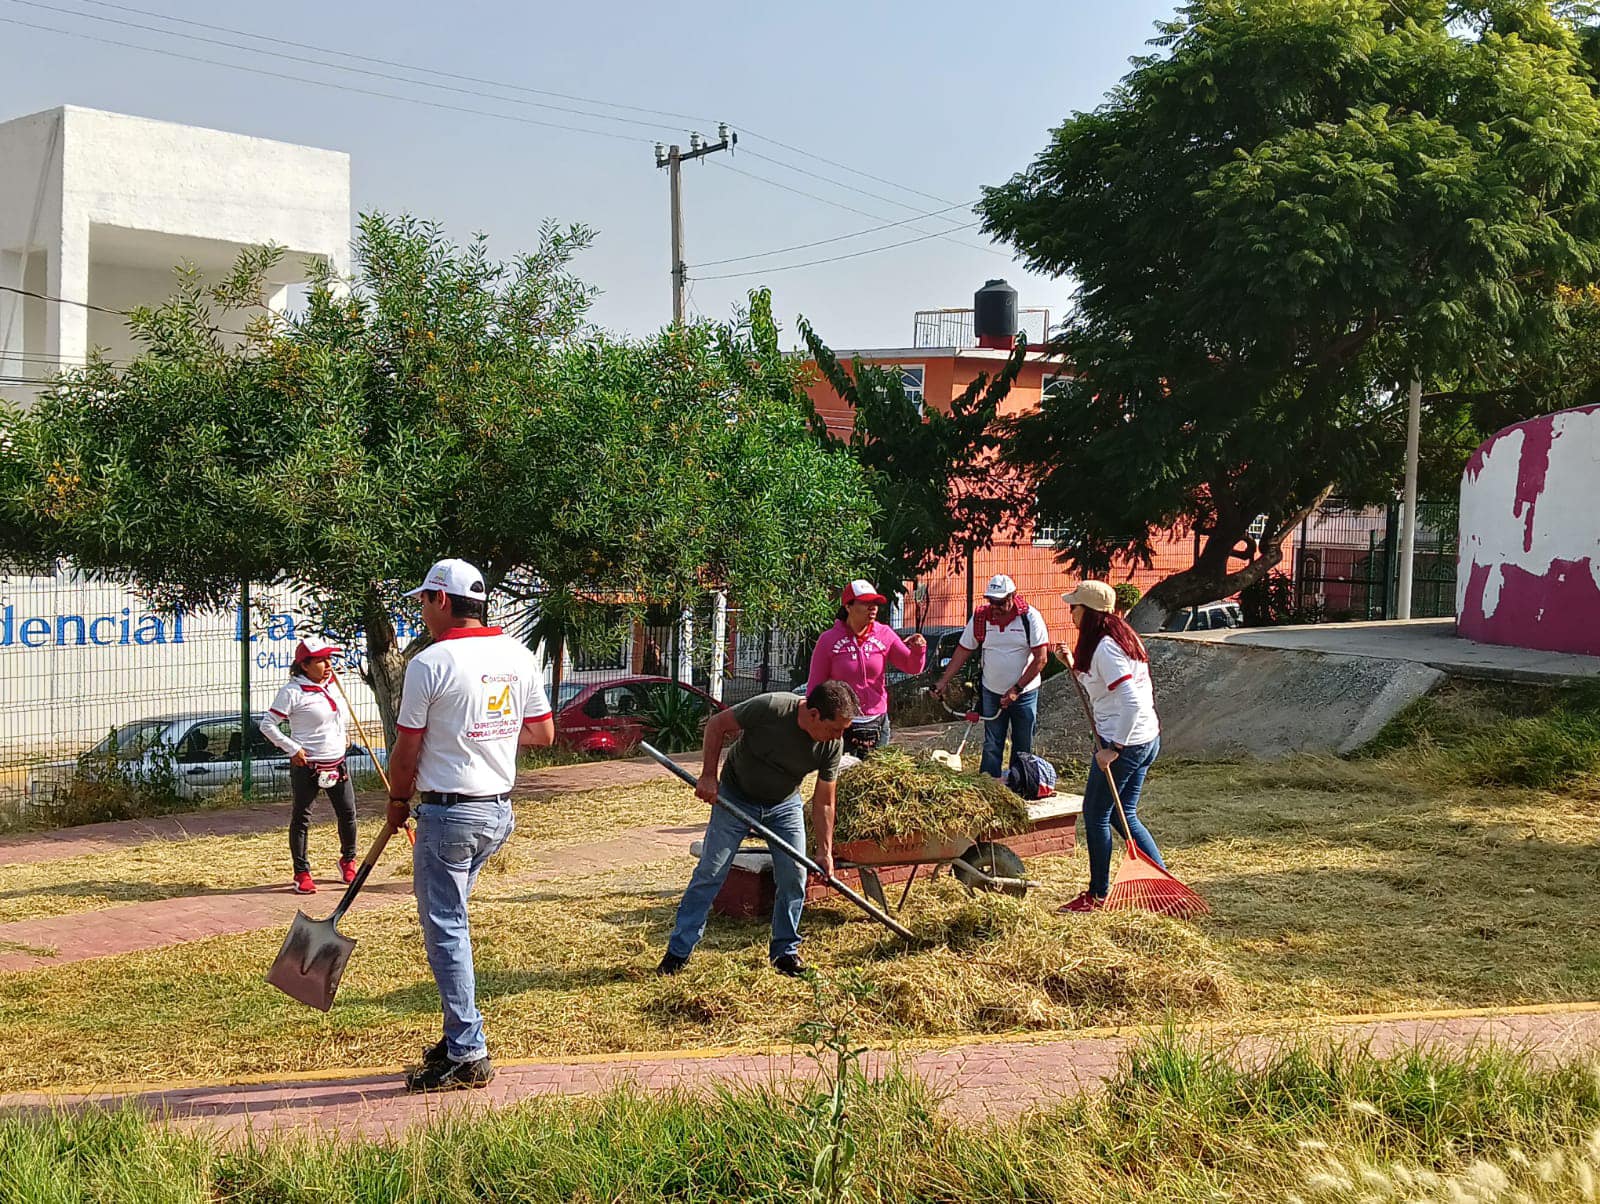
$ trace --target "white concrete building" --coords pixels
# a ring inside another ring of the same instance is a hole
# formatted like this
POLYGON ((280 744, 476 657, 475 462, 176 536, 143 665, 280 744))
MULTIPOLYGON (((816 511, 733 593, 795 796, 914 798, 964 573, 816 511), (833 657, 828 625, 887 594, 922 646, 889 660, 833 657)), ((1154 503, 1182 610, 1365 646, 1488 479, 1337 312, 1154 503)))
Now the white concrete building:
POLYGON ((0 396, 26 406, 37 390, 33 383, 47 378, 60 367, 82 364, 91 349, 99 348, 116 361, 134 352, 120 310, 159 302, 173 293, 173 268, 187 262, 211 279, 227 270, 244 247, 272 243, 288 249, 273 278, 280 287, 270 303, 282 306, 292 285, 305 280, 307 260, 319 259, 347 272, 351 225, 349 156, 343 153, 66 105, 0 124, 0 396))

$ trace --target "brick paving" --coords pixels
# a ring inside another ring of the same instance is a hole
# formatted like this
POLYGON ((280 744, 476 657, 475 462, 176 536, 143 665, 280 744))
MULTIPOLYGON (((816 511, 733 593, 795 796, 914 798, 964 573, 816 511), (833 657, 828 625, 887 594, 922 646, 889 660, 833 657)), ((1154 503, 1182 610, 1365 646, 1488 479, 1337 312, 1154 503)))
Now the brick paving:
MULTIPOLYGON (((400 1086, 397 1069, 317 1079, 83 1094, 25 1093, 0 1096, 0 1112, 131 1103, 186 1127, 205 1127, 237 1140, 247 1134, 294 1133, 383 1136, 468 1110, 496 1107, 539 1096, 596 1094, 628 1083, 646 1091, 708 1091, 718 1087, 808 1081, 816 1069, 802 1050, 602 1058, 506 1064, 485 1091, 429 1097, 407 1096, 400 1086)), ((1098 1032, 1076 1037, 1004 1040, 871 1053, 863 1062, 869 1074, 881 1074, 895 1064, 925 1079, 943 1094, 946 1107, 963 1118, 1007 1118, 1099 1087, 1115 1072, 1121 1057, 1143 1034, 1098 1032)), ((1201 1027, 1195 1034, 1245 1063, 1264 1058, 1286 1036, 1368 1047, 1379 1055, 1418 1046, 1460 1051, 1486 1044, 1521 1049, 1543 1062, 1600 1052, 1600 1004, 1567 1007, 1294 1023, 1250 1032, 1201 1027)))
MULTIPOLYGON (((244 835, 287 829, 291 804, 282 802, 240 808, 190 812, 178 815, 86 825, 45 832, 0 837, 0 866, 42 862, 111 851, 156 841, 244 835)), ((545 768, 521 772, 513 799, 541 799, 560 794, 632 786, 658 778, 664 772, 650 760, 618 760, 545 768)), ((368 791, 357 795, 357 815, 382 816, 387 801, 381 791, 368 791)))

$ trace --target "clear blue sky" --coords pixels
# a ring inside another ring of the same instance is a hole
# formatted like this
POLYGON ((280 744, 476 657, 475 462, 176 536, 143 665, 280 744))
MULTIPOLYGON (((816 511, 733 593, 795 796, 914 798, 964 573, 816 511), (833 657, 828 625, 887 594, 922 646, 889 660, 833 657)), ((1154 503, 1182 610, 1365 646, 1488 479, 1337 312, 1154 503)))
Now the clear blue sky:
MULTIPOLYGON (((301 50, 154 19, 132 8, 503 83, 726 121, 744 133, 737 153, 685 168, 686 247, 692 276, 758 270, 755 276, 692 283, 691 310, 724 318, 750 287, 769 284, 786 330, 803 313, 835 347, 907 345, 915 309, 965 305, 987 276, 1007 277, 1027 305, 1064 306, 1067 283, 1034 277, 973 230, 910 245, 791 272, 772 268, 918 237, 909 225, 790 254, 718 266, 693 265, 830 238, 976 198, 981 185, 999 183, 1030 160, 1063 115, 1096 106, 1175 5, 1171 0, 1069 0, 1012 7, 947 3, 674 4, 636 0, 562 5, 283 0, 271 6, 220 5, 189 0, 116 0, 121 8, 79 0, 0 0, 0 16, 251 67, 627 135, 634 143, 437 109, 263 76, 0 23, 0 120, 71 103, 344 150, 352 155, 354 206, 433 217, 457 238, 482 230, 500 255, 532 245, 542 220, 588 222, 600 236, 577 270, 604 291, 592 316, 610 328, 642 333, 670 318, 666 172, 654 169, 651 142, 686 138, 691 121, 614 108, 601 111, 658 125, 627 125, 271 58, 264 51, 309 57, 301 50), (893 188, 783 149, 770 138, 895 182, 893 188), (726 164, 872 215, 853 213, 726 170, 726 164), (881 200, 796 172, 772 159, 879 194, 881 200), (164 34, 118 26, 74 12, 165 28, 164 34), (240 45, 243 49, 187 41, 179 31, 240 45)), ((974 220, 964 209, 915 223, 922 230, 944 229, 974 220)), ((522 96, 552 105, 595 107, 550 96, 522 96)), ((492 90, 474 82, 440 80, 458 88, 492 90)), ((402 74, 394 68, 367 62, 366 70, 402 74)))

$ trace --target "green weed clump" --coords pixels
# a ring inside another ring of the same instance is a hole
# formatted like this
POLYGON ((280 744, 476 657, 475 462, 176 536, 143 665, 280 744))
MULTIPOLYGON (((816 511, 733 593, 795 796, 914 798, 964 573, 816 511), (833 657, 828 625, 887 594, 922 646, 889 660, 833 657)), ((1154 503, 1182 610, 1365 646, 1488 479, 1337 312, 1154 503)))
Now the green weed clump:
POLYGON ((1548 790, 1561 787, 1600 773, 1600 684, 1583 683, 1560 687, 1543 687, 1455 682, 1405 708, 1365 752, 1365 756, 1407 761, 1441 782, 1473 786, 1506 786, 1548 790))
POLYGON ((623 1089, 589 1099, 545 1098, 500 1110, 443 1114, 426 1127, 381 1141, 263 1137, 229 1142, 197 1129, 176 1132, 135 1111, 41 1112, 0 1117, 0 1201, 40 1204, 339 1200, 356 1204, 433 1204, 485 1200, 508 1204, 584 1201, 796 1200, 945 1202, 1097 1199, 1106 1201, 1347 1200, 1550 1204, 1593 1197, 1600 1172, 1600 1094, 1593 1068, 1576 1062, 1540 1070, 1518 1056, 1482 1049, 1462 1058, 1423 1050, 1378 1059, 1359 1051, 1301 1045, 1256 1056, 1228 1056, 1169 1037, 1135 1048, 1103 1090, 1014 1120, 979 1122, 920 1080, 895 1071, 872 1080, 847 1059, 784 1085, 726 1088, 704 1096, 623 1089))
POLYGON ((1028 828, 1027 807, 1020 797, 992 778, 960 774, 930 760, 913 757, 893 746, 879 750, 840 775, 835 833, 839 841, 876 840, 923 836, 940 839, 1014 833, 1028 828))

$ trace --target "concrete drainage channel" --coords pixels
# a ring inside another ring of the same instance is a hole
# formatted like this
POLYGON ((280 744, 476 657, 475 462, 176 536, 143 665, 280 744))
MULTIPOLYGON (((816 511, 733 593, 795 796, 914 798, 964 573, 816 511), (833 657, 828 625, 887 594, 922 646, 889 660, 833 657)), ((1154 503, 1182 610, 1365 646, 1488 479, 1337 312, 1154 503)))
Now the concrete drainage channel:
MULTIPOLYGON (((1459 678, 1549 686, 1600 680, 1600 657, 1488 644, 1458 637, 1454 620, 1449 618, 1238 629, 1149 637, 1164 754, 1202 759, 1273 758, 1295 753, 1349 753, 1371 740, 1398 712, 1448 679, 1459 678)), ((1086 755, 1088 748, 1069 682, 1052 679, 1041 688, 1039 743, 1047 749, 1086 755)))

